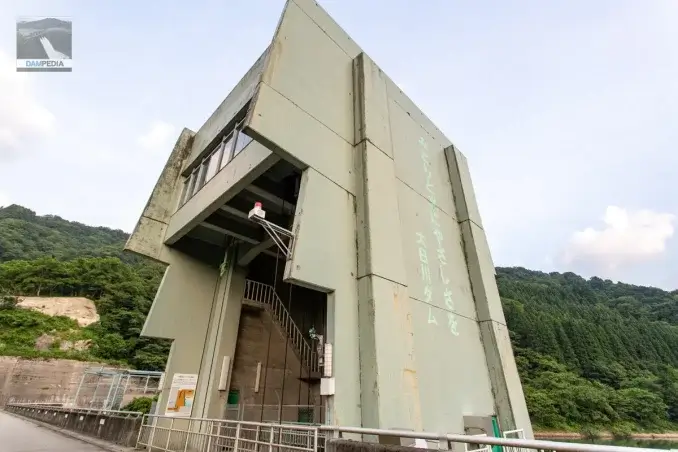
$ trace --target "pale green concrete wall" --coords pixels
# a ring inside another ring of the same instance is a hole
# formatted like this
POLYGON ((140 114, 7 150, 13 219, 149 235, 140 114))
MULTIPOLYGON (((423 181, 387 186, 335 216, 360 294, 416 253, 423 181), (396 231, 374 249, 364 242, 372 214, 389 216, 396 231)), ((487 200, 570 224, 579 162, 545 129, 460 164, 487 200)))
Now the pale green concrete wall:
POLYGON ((250 132, 278 155, 305 170, 293 230, 295 237, 292 259, 287 262, 285 277, 291 281, 328 292, 328 339, 333 343, 336 395, 330 398, 330 420, 334 424, 463 432, 463 416, 499 415, 503 428, 524 428, 532 434, 495 284, 493 269, 465 161, 458 151, 447 157, 445 150, 453 145, 440 131, 362 51, 313 0, 289 0, 268 53, 262 79, 246 124, 250 132))
POLYGON ((234 351, 240 287, 245 276, 235 272, 217 282, 217 271, 174 255, 164 243, 171 244, 282 157, 304 171, 295 214, 293 254, 285 269, 286 280, 328 293, 327 339, 334 345, 333 366, 337 394, 328 400, 328 420, 333 424, 463 433, 463 416, 498 415, 503 429, 524 428, 530 438, 531 427, 494 278, 494 269, 464 156, 359 47, 313 0, 289 0, 261 69, 261 76, 245 128, 256 140, 176 213, 172 213, 180 192, 180 169, 203 148, 232 109, 226 101, 198 134, 204 144, 196 144, 192 131, 183 133, 126 248, 171 264, 143 332, 171 338, 185 321, 196 324, 194 337, 175 341, 167 372, 201 370, 198 405, 202 414, 218 413, 224 395, 214 390, 222 357, 234 351), (209 289, 221 295, 207 301, 209 289), (221 321, 206 311, 223 313, 221 321), (179 301, 190 298, 188 307, 179 301))
POLYGON ((164 385, 158 403, 160 413, 164 413, 174 373, 196 374, 200 372, 203 355, 218 277, 218 271, 180 252, 166 248, 164 258, 169 264, 159 288, 141 334, 144 336, 173 339, 173 342, 165 371, 164 385))

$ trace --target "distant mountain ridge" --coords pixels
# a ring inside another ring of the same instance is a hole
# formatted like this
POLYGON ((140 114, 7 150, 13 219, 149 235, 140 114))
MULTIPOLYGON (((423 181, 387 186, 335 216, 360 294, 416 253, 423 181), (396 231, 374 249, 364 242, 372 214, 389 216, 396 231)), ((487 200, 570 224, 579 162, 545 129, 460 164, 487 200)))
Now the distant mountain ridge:
POLYGON ((28 208, 14 204, 9 206, 0 208, 0 262, 18 259, 36 259, 42 257, 54 257, 58 259, 70 259, 78 257, 118 257, 127 262, 137 261, 134 256, 122 253, 122 248, 129 235, 123 231, 103 227, 94 227, 77 222, 69 221, 54 215, 46 215, 40 216, 28 208))

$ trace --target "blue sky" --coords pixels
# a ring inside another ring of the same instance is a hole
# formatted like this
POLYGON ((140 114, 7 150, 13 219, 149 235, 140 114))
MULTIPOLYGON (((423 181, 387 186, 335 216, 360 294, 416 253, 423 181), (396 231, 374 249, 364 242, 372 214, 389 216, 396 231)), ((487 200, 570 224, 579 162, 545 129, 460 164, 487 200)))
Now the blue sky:
MULTIPOLYGON (((490 1, 328 0, 319 2, 468 157, 495 264, 574 272, 669 288, 677 288, 678 247, 673 237, 678 204, 676 195, 678 119, 678 3, 672 0, 611 0, 552 2, 537 0, 490 1)), ((283 5, 283 0, 250 0, 173 2, 0 0, 0 205, 14 203, 81 222, 131 230, 182 126, 197 130, 269 43, 283 5), (18 16, 72 16, 74 35, 74 71, 70 73, 15 73, 15 21, 18 16)))

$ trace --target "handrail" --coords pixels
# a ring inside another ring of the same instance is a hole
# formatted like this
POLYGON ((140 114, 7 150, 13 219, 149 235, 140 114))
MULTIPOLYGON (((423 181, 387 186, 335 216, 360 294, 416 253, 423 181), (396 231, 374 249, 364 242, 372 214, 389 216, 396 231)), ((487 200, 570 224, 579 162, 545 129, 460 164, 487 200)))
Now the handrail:
POLYGON ((35 409, 49 411, 55 411, 65 413, 90 414, 102 414, 110 416, 140 417, 144 416, 144 412, 134 411, 111 410, 103 409, 95 409, 83 407, 68 407, 51 405, 47 403, 33 402, 35 403, 9 403, 4 406, 24 409, 35 409))
POLYGON ((317 354, 312 348, 296 324, 293 320, 291 315, 276 292, 273 286, 256 281, 247 279, 246 284, 244 298, 246 300, 262 304, 267 307, 292 342, 293 347, 298 353, 302 363, 309 367, 311 372, 318 372, 319 368, 317 354))
MULTIPOLYGON (((238 421, 208 418, 188 418, 187 420, 193 422, 207 422, 231 426, 252 427, 262 428, 263 427, 279 429, 287 434, 303 434, 312 435, 317 439, 321 433, 323 438, 327 440, 332 438, 339 439, 345 434, 350 434, 376 436, 384 436, 425 440, 442 443, 450 449, 451 443, 459 443, 486 446, 503 446, 508 450, 528 449, 540 451, 579 452, 656 452, 656 449, 592 444, 560 442, 528 439, 514 439, 457 434, 422 432, 399 430, 321 425, 317 426, 243 421, 238 421)), ((144 418, 163 419, 175 419, 169 416, 148 414, 144 418)), ((172 431, 173 427, 155 427, 156 423, 151 424, 148 420, 141 425, 172 431)), ((312 450, 318 451, 317 440, 312 450)), ((444 446, 438 450, 447 450, 444 446)))
POLYGON ((499 446, 568 452, 656 452, 657 449, 631 447, 561 442, 540 440, 518 439, 500 438, 487 436, 483 437, 457 434, 439 434, 435 433, 379 429, 356 427, 328 426, 318 426, 319 431, 333 432, 338 434, 345 433, 368 435, 377 435, 438 441, 442 440, 452 442, 468 443, 480 445, 494 445, 499 446))

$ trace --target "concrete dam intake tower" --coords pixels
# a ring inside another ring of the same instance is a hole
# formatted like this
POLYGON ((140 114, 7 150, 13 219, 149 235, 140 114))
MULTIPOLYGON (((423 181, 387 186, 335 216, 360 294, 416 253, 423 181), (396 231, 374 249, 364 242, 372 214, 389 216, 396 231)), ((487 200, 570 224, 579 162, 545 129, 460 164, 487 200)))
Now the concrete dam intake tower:
POLYGON ((314 0, 288 0, 270 45, 198 131, 182 130, 125 249, 166 264, 166 271, 141 335, 173 340, 158 406, 158 414, 265 422, 295 422, 420 431, 497 435, 501 431, 522 429, 525 439, 533 435, 496 284, 493 265, 465 157, 314 0))

